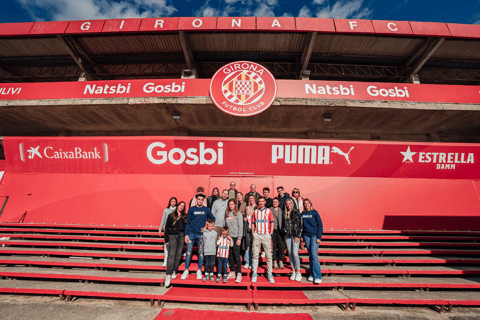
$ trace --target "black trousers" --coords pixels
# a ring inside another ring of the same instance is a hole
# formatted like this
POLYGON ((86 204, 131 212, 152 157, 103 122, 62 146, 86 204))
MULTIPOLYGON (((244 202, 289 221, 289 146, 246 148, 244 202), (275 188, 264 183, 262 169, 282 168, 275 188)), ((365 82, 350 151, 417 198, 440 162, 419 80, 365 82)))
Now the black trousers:
POLYGON ((185 241, 185 237, 183 232, 176 235, 169 235, 168 254, 166 275, 172 275, 174 271, 178 274, 178 269, 180 261, 182 257, 182 253, 185 241))
POLYGON ((278 250, 278 261, 283 261, 284 257, 285 249, 285 245, 283 235, 278 230, 274 230, 273 235, 272 233, 273 251, 273 261, 277 261, 277 248, 278 250))
POLYGON ((237 246, 237 239, 239 238, 232 238, 234 245, 230 249, 229 257, 230 271, 236 272, 235 271, 235 264, 236 266, 236 270, 237 274, 242 272, 241 255, 240 250, 240 246, 237 246))

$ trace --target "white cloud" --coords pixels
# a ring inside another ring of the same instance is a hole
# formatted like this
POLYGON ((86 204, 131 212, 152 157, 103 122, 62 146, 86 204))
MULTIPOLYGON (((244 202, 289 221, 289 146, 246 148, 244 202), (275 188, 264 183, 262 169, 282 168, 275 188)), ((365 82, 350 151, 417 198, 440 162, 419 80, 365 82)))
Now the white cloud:
POLYGON ((136 0, 135 2, 127 1, 97 0, 17 0, 29 13, 34 20, 73 20, 96 19, 123 18, 140 18, 164 16, 170 16, 178 10, 175 7, 167 4, 167 0, 136 0))
POLYGON ((350 18, 357 19, 363 19, 368 18, 372 15, 373 11, 368 8, 362 8, 363 0, 341 0, 336 2, 333 6, 327 5, 317 11, 316 16, 320 18, 329 18, 346 19, 350 18))
POLYGON ((299 17, 312 17, 312 15, 310 10, 307 6, 303 6, 300 10, 298 16, 299 17))
POLYGON ((325 0, 314 0, 313 3, 319 5, 323 5, 325 2, 325 0))
POLYGON ((254 16, 267 17, 273 17, 275 16, 274 12, 274 8, 270 6, 265 3, 262 3, 258 5, 258 7, 254 10, 253 14, 254 16))

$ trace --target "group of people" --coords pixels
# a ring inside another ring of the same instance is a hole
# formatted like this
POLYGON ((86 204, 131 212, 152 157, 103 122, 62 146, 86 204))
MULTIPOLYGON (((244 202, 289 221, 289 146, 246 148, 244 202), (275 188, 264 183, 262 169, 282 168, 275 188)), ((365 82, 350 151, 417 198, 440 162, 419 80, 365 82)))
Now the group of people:
POLYGON ((197 279, 205 281, 228 282, 228 278, 234 278, 237 283, 242 281, 242 256, 245 264, 243 267, 252 269, 251 281, 256 283, 259 257, 267 258, 267 278, 270 283, 274 283, 273 269, 284 269, 283 263, 286 245, 292 270, 291 281, 302 281, 299 256, 300 242, 304 241, 309 255, 310 275, 307 280, 319 284, 323 281, 318 256, 318 250, 323 231, 323 225, 319 214, 313 207, 313 202, 309 198, 302 199, 297 188, 293 189, 291 197, 282 186, 277 187, 278 196, 273 199, 269 197, 270 191, 268 187, 263 188, 263 196, 258 193, 254 184, 250 185, 250 192, 244 195, 236 189, 236 182, 230 182, 230 188, 219 192, 219 188, 213 188, 211 196, 205 196, 203 187, 197 188, 197 194, 190 202, 188 212, 184 201, 178 202, 174 196, 170 199, 168 207, 164 211, 159 232, 164 228, 165 248, 165 257, 164 266, 167 266, 165 285, 169 286, 172 279, 176 279, 184 245, 186 242, 185 267, 181 279, 188 278, 194 244, 198 246, 198 258, 197 279), (215 257, 218 257, 217 278, 214 277, 215 257), (205 262, 205 270, 202 276, 202 267, 205 262))

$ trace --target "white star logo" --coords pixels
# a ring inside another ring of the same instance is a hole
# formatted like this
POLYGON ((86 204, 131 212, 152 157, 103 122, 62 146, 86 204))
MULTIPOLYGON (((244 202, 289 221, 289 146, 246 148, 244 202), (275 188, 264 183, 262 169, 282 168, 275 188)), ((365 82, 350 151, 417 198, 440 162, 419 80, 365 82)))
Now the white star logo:
POLYGON ((410 151, 410 147, 408 147, 406 152, 400 152, 404 157, 403 161, 401 162, 403 163, 408 160, 409 161, 412 163, 413 163, 413 155, 414 155, 418 152, 412 152, 410 151))

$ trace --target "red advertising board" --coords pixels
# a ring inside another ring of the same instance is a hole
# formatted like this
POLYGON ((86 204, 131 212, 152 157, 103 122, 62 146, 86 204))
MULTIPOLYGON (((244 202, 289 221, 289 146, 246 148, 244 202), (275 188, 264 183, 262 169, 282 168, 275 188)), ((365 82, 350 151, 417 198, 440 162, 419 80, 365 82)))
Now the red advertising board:
POLYGON ((313 140, 238 139, 230 138, 156 137, 135 137, 51 138, 4 137, 4 143, 8 173, 66 173, 111 174, 214 175, 268 176, 357 177, 444 179, 480 179, 480 144, 442 144, 313 140))
MULTIPOLYGON (((276 98, 304 98, 379 101, 396 101, 480 104, 480 86, 439 85, 421 84, 352 82, 340 81, 312 81, 290 80, 276 80, 277 86, 276 98)), ((66 99, 97 98, 148 97, 204 97, 209 96, 210 79, 155 79, 153 80, 129 80, 107 81, 72 82, 50 83, 12 83, 0 84, 0 100, 66 99)))

